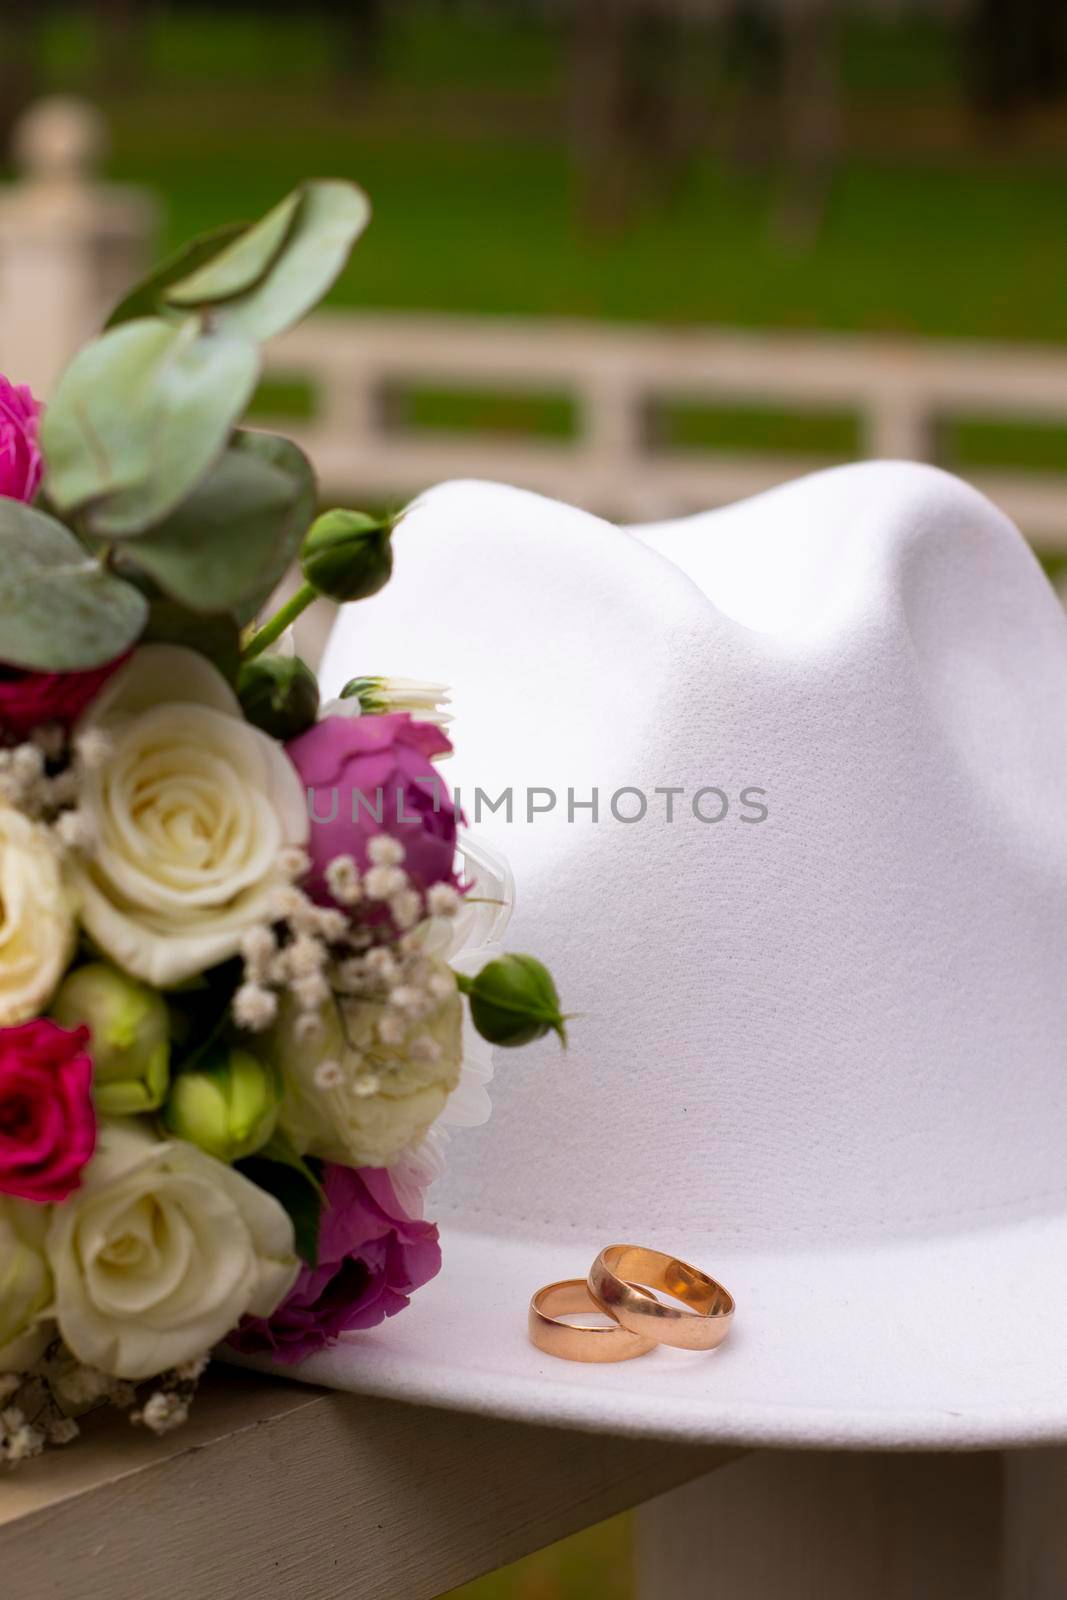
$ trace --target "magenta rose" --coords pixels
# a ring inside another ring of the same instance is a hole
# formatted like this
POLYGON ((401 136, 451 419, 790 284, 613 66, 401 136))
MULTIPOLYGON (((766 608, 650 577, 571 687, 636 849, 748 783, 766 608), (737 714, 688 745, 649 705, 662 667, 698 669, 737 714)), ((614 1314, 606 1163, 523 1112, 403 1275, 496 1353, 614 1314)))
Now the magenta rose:
POLYGON ((45 1203, 62 1201, 79 1185, 80 1175, 95 1149, 96 1125, 91 1095, 92 1065, 88 1052, 89 1032, 85 1027, 68 1030, 47 1019, 40 1019, 0 1030, 0 1191, 27 1200, 45 1203))
POLYGON ((408 1216, 397 1199, 388 1170, 375 1168, 351 1169, 329 1164, 324 1171, 325 1204, 320 1227, 317 1267, 304 1266, 290 1295, 269 1319, 245 1318, 227 1342, 243 1354, 265 1354, 280 1364, 297 1363, 332 1344, 342 1333, 370 1328, 405 1308, 412 1293, 435 1276, 441 1267, 437 1226, 408 1216))
POLYGON ((0 374, 0 496, 26 502, 32 501, 38 489, 42 474, 42 457, 37 443, 41 407, 27 386, 13 386, 6 377, 0 374))
POLYGON ((386 833, 404 844, 404 869, 422 892, 436 883, 453 881, 457 817, 446 785, 429 758, 452 751, 445 733, 432 724, 414 721, 408 713, 326 717, 288 744, 287 749, 306 787, 311 827, 308 846, 312 867, 305 888, 316 900, 330 902, 324 875, 327 864, 337 856, 353 856, 362 872, 368 868, 367 842, 377 834, 386 833))
POLYGON ((12 743, 21 741, 42 724, 57 723, 68 729, 72 727, 110 677, 128 658, 128 653, 101 667, 83 671, 65 672, 26 672, 0 669, 0 742, 12 743))

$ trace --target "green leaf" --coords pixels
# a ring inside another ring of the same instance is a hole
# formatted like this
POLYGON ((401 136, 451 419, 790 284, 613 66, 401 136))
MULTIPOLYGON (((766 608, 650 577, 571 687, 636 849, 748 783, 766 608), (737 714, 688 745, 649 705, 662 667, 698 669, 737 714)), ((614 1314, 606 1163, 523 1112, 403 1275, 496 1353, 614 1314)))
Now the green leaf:
POLYGON ((168 989, 166 996, 170 1012, 172 1050, 171 1065, 174 1073, 193 1067, 231 1029, 233 996, 242 979, 243 965, 240 957, 235 957, 168 989))
POLYGON ((274 1196, 293 1221, 297 1253, 311 1267, 317 1266, 321 1213, 326 1202, 318 1164, 300 1157, 283 1133, 277 1132, 255 1156, 235 1164, 236 1168, 258 1186, 274 1196))
POLYGON ((287 1134, 280 1128, 276 1128, 269 1141, 256 1153, 258 1158, 288 1166, 300 1173, 317 1191, 322 1199, 326 1197, 322 1186, 320 1164, 312 1158, 306 1158, 300 1155, 287 1134))
MULTIPOLYGON (((370 205, 362 191, 352 184, 334 179, 308 182, 298 191, 299 203, 286 240, 261 280, 248 290, 218 304, 213 297, 203 304, 211 310, 211 325, 219 331, 258 341, 269 339, 296 323, 323 297, 342 270, 353 245, 369 221, 370 205)), ((188 296, 189 279, 181 290, 188 296)))
POLYGON ((130 646, 139 636, 149 611, 146 599, 133 587, 107 571, 62 524, 32 508, 10 499, 0 499, 0 661, 19 668, 43 671, 81 670, 105 664, 130 646))
POLYGON ((173 599, 194 611, 236 610, 254 612, 274 589, 296 555, 314 505, 314 478, 308 461, 293 443, 273 436, 246 433, 239 436, 193 493, 164 521, 121 548, 123 559, 137 564, 173 599))
POLYGON ((88 531, 101 537, 133 536, 161 520, 187 497, 223 450, 231 430, 255 389, 260 360, 255 345, 239 337, 200 333, 192 320, 175 325, 150 317, 121 325, 86 347, 66 370, 42 423, 42 443, 51 500, 63 514, 81 511, 88 531))
POLYGON ((164 598, 155 598, 150 601, 147 626, 142 636, 142 642, 160 642, 182 645, 196 650, 212 662, 230 683, 235 683, 240 665, 240 628, 233 615, 222 612, 203 613, 196 612, 176 601, 164 598))
POLYGON ((248 231, 249 224, 240 222, 225 225, 202 235, 180 248, 177 252, 129 291, 109 315, 105 327, 109 329, 132 320, 160 314, 165 289, 188 276, 205 263, 215 258, 230 244, 248 231))
POLYGON ((285 563, 268 584, 261 584, 259 592, 252 594, 234 608, 238 622, 243 626, 253 620, 287 568, 295 559, 304 535, 316 515, 318 504, 318 484, 312 464, 295 443, 285 437, 261 431, 242 430, 234 436, 233 447, 253 453, 260 459, 284 472, 293 480, 297 490, 292 512, 291 527, 285 539, 285 563))
POLYGON ((164 297, 168 304, 182 310, 213 305, 247 292, 260 282, 275 261, 286 242, 303 199, 302 191, 297 188, 256 224, 244 230, 220 251, 182 279, 168 286, 164 297))

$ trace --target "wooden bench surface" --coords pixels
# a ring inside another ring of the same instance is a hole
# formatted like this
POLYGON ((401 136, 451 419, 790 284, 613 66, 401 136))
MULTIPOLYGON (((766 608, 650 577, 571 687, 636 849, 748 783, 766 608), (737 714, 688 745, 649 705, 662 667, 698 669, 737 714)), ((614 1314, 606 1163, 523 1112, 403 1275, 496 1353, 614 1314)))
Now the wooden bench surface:
POLYGON ((469 1579, 711 1470, 734 1454, 535 1427, 324 1391, 221 1367, 207 1378, 188 1425, 159 1441, 112 1411, 90 1417, 82 1440, 0 1477, 0 1588, 5 1600, 153 1600, 157 1594, 188 1600, 351 1600, 428 1600, 469 1579))

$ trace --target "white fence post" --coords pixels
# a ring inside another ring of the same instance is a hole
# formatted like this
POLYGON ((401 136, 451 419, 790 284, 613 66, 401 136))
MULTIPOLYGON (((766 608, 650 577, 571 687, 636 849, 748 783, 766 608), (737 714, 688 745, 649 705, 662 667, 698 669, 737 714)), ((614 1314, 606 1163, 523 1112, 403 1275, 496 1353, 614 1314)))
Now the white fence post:
POLYGON ((877 459, 916 460, 931 460, 935 451, 934 425, 921 395, 887 384, 883 392, 871 395, 867 403, 864 421, 864 449, 867 454, 877 459))
POLYGON ((95 332, 108 308, 143 270, 156 225, 156 205, 150 196, 137 190, 98 183, 95 174, 105 146, 104 120, 90 105, 76 99, 57 97, 36 102, 24 115, 14 134, 19 180, 0 194, 0 367, 12 381, 28 383, 38 395, 47 397, 72 354, 95 332))

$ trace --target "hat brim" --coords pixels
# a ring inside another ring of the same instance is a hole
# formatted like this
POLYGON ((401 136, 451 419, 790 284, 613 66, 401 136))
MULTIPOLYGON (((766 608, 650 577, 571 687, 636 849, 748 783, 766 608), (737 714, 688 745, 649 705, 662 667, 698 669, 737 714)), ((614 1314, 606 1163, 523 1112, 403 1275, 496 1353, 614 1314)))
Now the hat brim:
POLYGON ((526 1337, 529 1295, 545 1282, 585 1274, 590 1262, 576 1245, 520 1242, 442 1228, 444 1270, 402 1313, 373 1331, 350 1336, 296 1368, 249 1364, 328 1387, 527 1422, 703 1444, 894 1450, 966 1450, 1067 1442, 1067 1347, 1063 1335, 1067 1296, 1061 1265, 1067 1257, 1067 1216, 905 1243, 821 1254, 753 1255, 670 1245, 724 1282, 737 1299, 737 1313, 729 1339, 713 1353, 691 1353, 661 1347, 645 1357, 609 1365, 574 1364, 542 1353, 526 1337))

